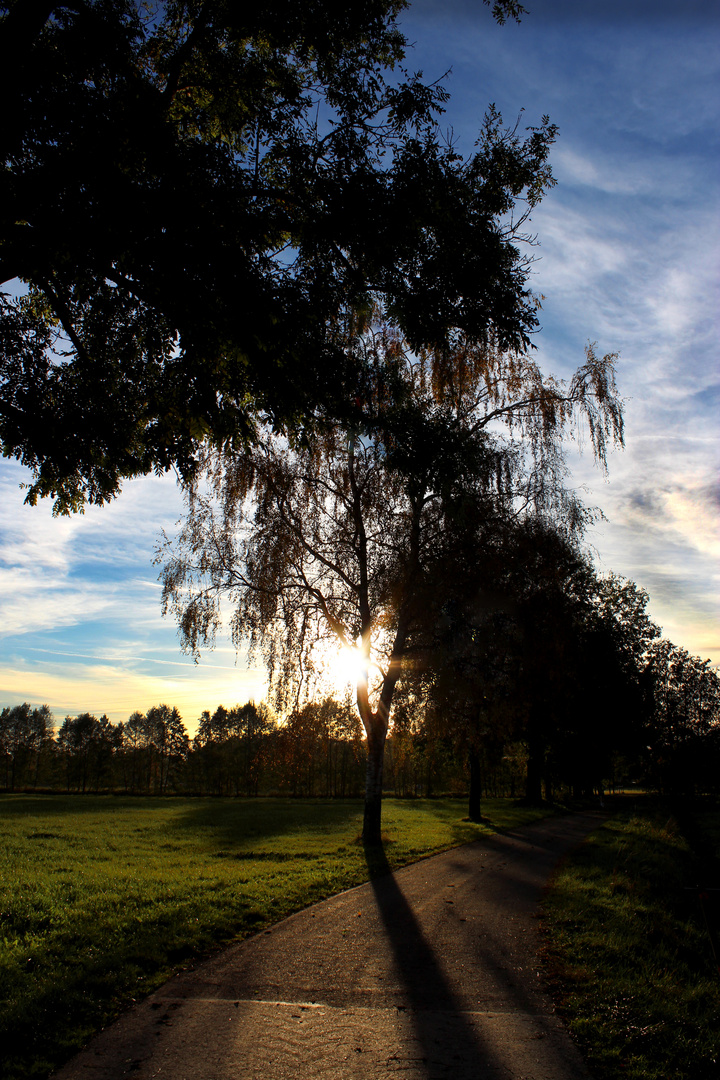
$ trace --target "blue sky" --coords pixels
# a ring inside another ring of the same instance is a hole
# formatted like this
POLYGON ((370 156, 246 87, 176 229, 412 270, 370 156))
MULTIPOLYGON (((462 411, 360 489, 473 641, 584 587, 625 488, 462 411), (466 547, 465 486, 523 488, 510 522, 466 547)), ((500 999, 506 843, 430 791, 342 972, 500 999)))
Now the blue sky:
MULTIPOLYGON (((415 0, 401 22, 413 48, 406 62, 432 80, 451 69, 447 84, 451 94, 444 121, 469 153, 488 103, 494 102, 509 123, 534 124, 546 113, 561 129, 552 157, 558 183, 532 217, 539 242, 532 287, 544 296, 538 354, 545 370, 566 378, 582 361, 585 342, 595 341, 600 352, 619 352, 618 379, 626 404, 626 450, 611 455, 607 480, 575 446, 568 448, 575 482, 606 517, 589 535, 599 569, 626 575, 651 593, 650 613, 675 643, 720 662, 719 412, 718 303, 720 227, 720 5, 708 2, 617 2, 525 0, 530 12, 519 25, 495 26, 479 0, 415 0)), ((174 625, 160 616, 157 568, 151 563, 161 527, 171 531, 183 507, 171 476, 130 482, 113 505, 70 519, 52 519, 49 506, 23 507, 23 469, 13 462, 0 462, 0 704, 48 702, 57 718, 87 710, 119 720, 162 701, 177 705, 191 730, 202 709, 263 696, 264 677, 223 641, 196 666, 180 653, 174 625)))

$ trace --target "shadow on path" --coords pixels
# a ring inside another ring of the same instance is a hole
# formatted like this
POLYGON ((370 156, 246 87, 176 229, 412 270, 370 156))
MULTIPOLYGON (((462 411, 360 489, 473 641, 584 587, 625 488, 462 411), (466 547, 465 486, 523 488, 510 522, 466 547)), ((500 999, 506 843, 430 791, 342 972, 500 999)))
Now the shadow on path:
POLYGON ((472 1062, 483 1063, 488 1075, 504 1073, 502 1064, 487 1044, 481 1042, 443 971, 437 955, 426 939, 412 909, 391 870, 382 847, 365 845, 365 857, 374 898, 391 947, 397 975, 406 996, 416 1038, 422 1051, 421 1063, 429 1080, 454 1073, 456 1067, 472 1062), (452 1052, 448 1054, 448 1026, 452 1029, 452 1052))

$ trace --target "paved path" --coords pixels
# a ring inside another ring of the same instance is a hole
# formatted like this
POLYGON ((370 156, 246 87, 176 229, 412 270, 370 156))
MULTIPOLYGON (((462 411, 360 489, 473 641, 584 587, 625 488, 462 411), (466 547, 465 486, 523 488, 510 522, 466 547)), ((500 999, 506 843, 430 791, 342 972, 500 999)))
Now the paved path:
POLYGON ((591 813, 544 821, 440 854, 317 904, 174 978, 93 1040, 86 1049, 57 1074, 57 1080, 116 1080, 128 1076, 141 1080, 341 1080, 442 1080, 586 1080, 588 1073, 548 999, 538 972, 538 915, 542 886, 558 860, 603 819, 591 813))

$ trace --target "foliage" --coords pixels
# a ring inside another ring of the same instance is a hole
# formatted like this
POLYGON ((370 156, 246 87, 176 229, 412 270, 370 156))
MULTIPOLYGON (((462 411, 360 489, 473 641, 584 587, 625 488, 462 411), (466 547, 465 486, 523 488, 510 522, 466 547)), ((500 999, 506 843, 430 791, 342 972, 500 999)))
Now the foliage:
POLYGON ((98 790, 110 781, 110 765, 113 751, 122 746, 123 730, 113 726, 105 714, 98 720, 93 714, 85 713, 74 717, 66 717, 57 735, 56 744, 65 768, 68 791, 75 790, 83 793, 87 790, 98 790))
POLYGON ((717 775, 717 756, 720 749, 720 678, 708 659, 704 661, 664 639, 653 643, 649 652, 645 680, 648 697, 648 777, 655 788, 665 793, 693 792, 714 789, 717 775))
POLYGON ((319 703, 309 702, 293 710, 280 731, 277 746, 278 757, 284 777, 283 787, 290 787, 292 795, 314 796, 323 792, 328 796, 338 797, 357 796, 362 789, 363 769, 365 762, 365 749, 362 739, 362 728, 351 698, 342 703, 328 697, 319 703))
MULTIPOLYGON (((17 0, 0 4, 0 88, 4 101, 1 282, 21 280, 27 291, 0 296, 0 442, 4 454, 22 459, 35 473, 28 500, 51 495, 60 513, 112 498, 124 478, 171 467, 192 475, 197 449, 205 441, 239 452, 254 436, 257 419, 295 431, 353 411, 359 371, 344 349, 343 326, 348 315, 380 304, 415 346, 447 342, 460 331, 472 339, 525 349, 537 325, 536 304, 526 285, 530 258, 521 252, 524 220, 553 181, 547 158, 556 130, 546 119, 521 136, 490 109, 473 154, 465 160, 441 135, 438 119, 449 96, 441 83, 428 84, 401 65, 407 44, 395 22, 404 0, 271 1, 249 7, 225 0, 170 0, 155 6, 132 0, 17 0)), ((492 8, 495 19, 518 18, 523 8, 512 0, 498 0, 492 8)))
POLYGON ((570 785, 576 795, 602 792, 604 779, 612 776, 614 754, 638 761, 645 721, 641 684, 648 646, 659 633, 646 614, 647 594, 614 575, 599 577, 585 560, 565 561, 565 576, 555 576, 555 581, 529 582, 530 600, 524 610, 522 680, 529 721, 527 737, 537 766, 527 795, 538 799, 542 778, 549 798, 555 782, 570 785))
POLYGON ((52 736, 52 716, 47 704, 34 709, 28 702, 17 706, 3 708, 0 714, 0 758, 5 776, 5 789, 9 791, 31 781, 36 786, 44 752, 48 749, 52 736))
POLYGON ((276 723, 266 705, 255 706, 253 701, 242 706, 238 705, 229 710, 220 705, 212 715, 206 710, 200 718, 197 733, 193 741, 193 773, 198 768, 201 775, 192 785, 194 790, 209 791, 219 794, 236 794, 257 795, 263 773, 271 756, 268 736, 276 730, 276 723))
POLYGON ((720 1001, 720 987, 695 890, 695 865, 686 840, 666 806, 637 805, 633 812, 618 815, 595 833, 558 871, 545 902, 548 934, 548 966, 561 1007, 598 1080, 615 1080, 620 1076, 636 1080, 709 1080, 717 1076, 720 1053, 717 1018, 720 1001))
POLYGON ((577 797, 601 790, 623 761, 634 763, 636 779, 643 760, 649 720, 646 697, 648 652, 659 631, 646 614, 647 594, 615 575, 599 576, 577 545, 544 522, 530 519, 508 527, 492 568, 493 591, 488 590, 488 560, 469 561, 458 589, 444 598, 428 639, 428 661, 415 676, 418 693, 431 730, 445 730, 459 753, 469 757, 471 817, 479 815, 479 795, 473 792, 473 776, 480 782, 480 756, 489 767, 508 745, 522 738, 528 749, 526 798, 552 798, 555 787, 571 788, 577 797))
MULTIPOLYGON (((184 964, 224 942, 243 937, 309 904, 368 879, 368 867, 358 837, 363 815, 360 801, 154 799, 94 797, 1 796, 0 803, 3 843, 0 853, 0 981, 4 987, 0 1007, 0 1071, 6 1080, 41 1080, 131 1001, 150 992, 184 964)), ((462 804, 446 801, 388 803, 385 823, 388 839, 384 850, 391 868, 486 834, 493 828, 509 828, 542 816, 500 801, 487 807, 490 824, 481 828, 462 821, 462 804)))

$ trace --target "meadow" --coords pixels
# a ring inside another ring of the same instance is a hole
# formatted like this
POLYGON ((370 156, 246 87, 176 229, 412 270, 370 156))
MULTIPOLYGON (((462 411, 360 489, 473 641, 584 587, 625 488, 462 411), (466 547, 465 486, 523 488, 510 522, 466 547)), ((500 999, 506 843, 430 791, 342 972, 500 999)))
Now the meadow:
MULTIPOLYGON (((187 963, 232 940, 237 940, 309 904, 368 879, 370 870, 359 839, 363 804, 358 800, 218 799, 0 795, 0 1074, 6 1080, 41 1080, 131 1002, 150 992, 187 963)), ((518 807, 511 800, 489 800, 482 805, 488 823, 479 825, 463 820, 467 805, 459 800, 387 800, 384 809, 384 854, 393 868, 499 829, 527 823, 549 812, 518 807)))
MULTIPOLYGON (((554 984, 555 997, 597 1080, 716 1080, 720 1075, 720 975, 695 885, 720 888, 720 809, 709 807, 693 809, 649 801, 615 816, 596 832, 558 870, 545 901, 547 939, 546 969, 554 984)), ((720 931, 720 891, 708 893, 706 913, 711 930, 720 931)))

